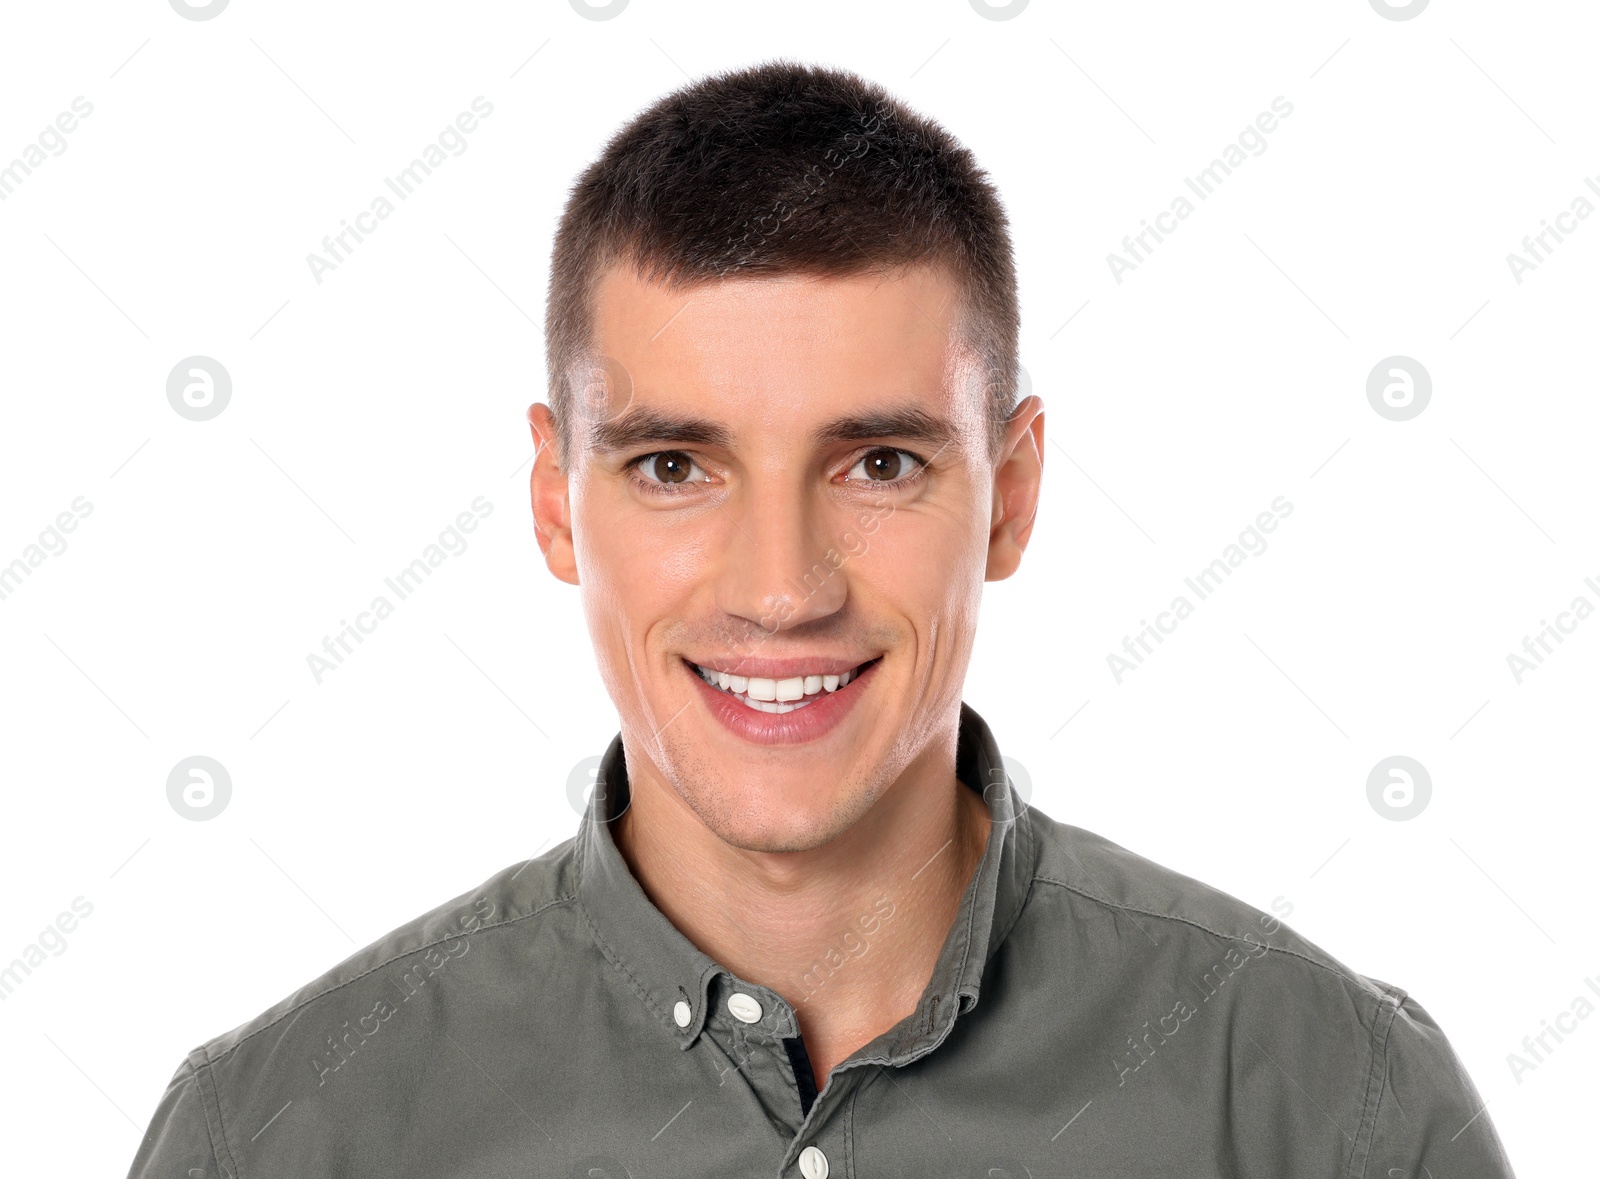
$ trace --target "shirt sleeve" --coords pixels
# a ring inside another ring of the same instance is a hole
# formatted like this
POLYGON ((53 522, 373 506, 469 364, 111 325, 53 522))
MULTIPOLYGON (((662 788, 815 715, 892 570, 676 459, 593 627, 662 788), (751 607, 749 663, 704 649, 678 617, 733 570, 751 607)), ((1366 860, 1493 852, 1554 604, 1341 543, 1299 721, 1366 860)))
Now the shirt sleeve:
POLYGON ((217 1161, 199 1087, 201 1082, 192 1063, 186 1059, 173 1076, 154 1114, 129 1171, 129 1179, 232 1179, 231 1172, 224 1170, 217 1161))
POLYGON ((1376 1100, 1369 1098, 1370 1146, 1362 1173, 1369 1179, 1514 1179, 1513 1170, 1478 1092, 1438 1024, 1416 1000, 1395 989, 1387 1006, 1394 1012, 1370 1086, 1376 1100))

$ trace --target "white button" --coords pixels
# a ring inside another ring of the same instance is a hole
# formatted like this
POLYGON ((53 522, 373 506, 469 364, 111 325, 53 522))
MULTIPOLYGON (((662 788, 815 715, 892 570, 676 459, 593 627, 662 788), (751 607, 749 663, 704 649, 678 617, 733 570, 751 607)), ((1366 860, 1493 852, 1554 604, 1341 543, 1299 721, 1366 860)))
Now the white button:
POLYGON ((736 992, 729 997, 727 1005, 731 1013, 738 1019, 746 1023, 754 1023, 759 1021, 763 1014, 760 1004, 752 997, 741 992, 736 992))
POLYGON ((815 1146, 808 1146, 802 1150, 799 1156, 799 1168, 804 1179, 826 1179, 829 1172, 828 1160, 823 1152, 815 1146))
POLYGON ((679 1000, 673 1007, 673 1016, 675 1023, 681 1028, 687 1027, 691 1020, 692 1014, 690 1006, 686 1001, 679 1000))

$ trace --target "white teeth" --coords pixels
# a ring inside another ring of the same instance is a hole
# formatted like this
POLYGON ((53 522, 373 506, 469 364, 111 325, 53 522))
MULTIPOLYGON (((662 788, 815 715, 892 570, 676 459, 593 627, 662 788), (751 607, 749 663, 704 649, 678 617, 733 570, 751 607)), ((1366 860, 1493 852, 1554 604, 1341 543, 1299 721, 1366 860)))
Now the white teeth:
POLYGON ((824 692, 834 692, 848 685, 859 674, 853 670, 835 674, 798 676, 781 679, 742 676, 712 670, 694 665, 697 672, 709 684, 739 697, 741 702, 752 709, 769 713, 782 713, 808 706, 812 698, 824 692))
POLYGON ((746 701, 747 706, 769 713, 776 714, 791 712, 809 706, 809 701, 794 703, 766 702, 758 701, 746 701))

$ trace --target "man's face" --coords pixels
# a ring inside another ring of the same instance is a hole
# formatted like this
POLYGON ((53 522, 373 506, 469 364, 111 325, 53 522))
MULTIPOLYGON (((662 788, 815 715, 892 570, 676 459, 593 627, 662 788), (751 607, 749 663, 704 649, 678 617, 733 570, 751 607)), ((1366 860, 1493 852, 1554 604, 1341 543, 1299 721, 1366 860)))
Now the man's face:
MULTIPOLYGON (((757 851, 794 851, 823 845, 850 828, 919 758, 931 765, 953 753, 936 739, 952 740, 984 581, 1011 575, 1027 538, 1037 494, 1042 418, 1032 397, 1013 418, 998 465, 990 459, 985 370, 955 336, 956 288, 943 271, 926 268, 886 276, 738 278, 672 291, 618 267, 602 277, 595 296, 595 365, 576 380, 568 471, 561 474, 550 445, 541 445, 533 476, 535 514, 546 559, 556 575, 578 584, 602 677, 618 709, 635 789, 662 784, 725 843, 757 851)), ((541 444, 553 437, 547 408, 535 405, 528 415, 541 444)))

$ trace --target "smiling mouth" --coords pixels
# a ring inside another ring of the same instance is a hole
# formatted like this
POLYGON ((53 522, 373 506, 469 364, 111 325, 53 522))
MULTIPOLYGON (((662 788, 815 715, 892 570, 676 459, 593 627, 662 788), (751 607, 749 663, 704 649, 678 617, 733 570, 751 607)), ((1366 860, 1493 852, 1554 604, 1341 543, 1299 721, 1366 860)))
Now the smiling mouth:
POLYGON ((809 707, 814 701, 842 690, 883 657, 878 656, 838 675, 813 675, 776 679, 738 676, 711 670, 686 660, 685 664, 710 686, 732 697, 751 710, 774 714, 781 714, 809 707))

